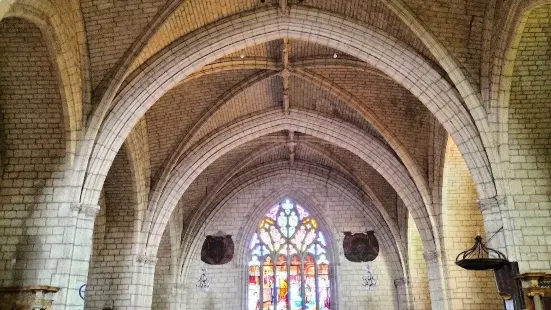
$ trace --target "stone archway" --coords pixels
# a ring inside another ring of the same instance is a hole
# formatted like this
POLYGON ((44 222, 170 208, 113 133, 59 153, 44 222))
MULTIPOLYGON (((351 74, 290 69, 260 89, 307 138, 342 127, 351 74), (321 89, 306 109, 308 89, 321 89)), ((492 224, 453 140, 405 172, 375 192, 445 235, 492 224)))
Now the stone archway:
POLYGON ((82 197, 82 201, 97 200, 98 193, 113 156, 114 149, 118 149, 135 123, 164 92, 193 72, 200 66, 241 48, 282 37, 304 39, 333 47, 359 58, 384 72, 408 89, 431 111, 444 126, 460 147, 472 172, 481 198, 496 196, 491 171, 482 141, 468 111, 461 105, 461 100, 453 88, 427 63, 421 57, 380 31, 348 22, 337 28, 330 22, 331 17, 320 11, 297 8, 291 10, 289 17, 278 15, 276 10, 267 10, 254 13, 256 18, 252 19, 242 16, 225 19, 211 26, 221 30, 217 32, 217 44, 212 44, 209 28, 181 39, 159 54, 143 66, 141 73, 135 76, 119 94, 115 99, 115 107, 104 121, 106 110, 110 105, 99 107, 92 120, 87 136, 88 141, 96 141, 87 173, 82 197), (193 42, 194 46, 190 47, 188 42, 193 42))

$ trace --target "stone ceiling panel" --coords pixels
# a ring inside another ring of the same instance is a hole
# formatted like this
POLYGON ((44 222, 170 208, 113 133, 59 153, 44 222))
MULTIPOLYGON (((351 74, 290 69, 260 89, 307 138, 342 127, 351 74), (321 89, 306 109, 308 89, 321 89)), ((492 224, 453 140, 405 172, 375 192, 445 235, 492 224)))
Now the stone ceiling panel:
MULTIPOLYGON (((267 163, 281 161, 289 161, 289 150, 285 144, 286 143, 281 143, 277 144, 272 144, 267 146, 267 148, 274 148, 267 151, 257 158, 251 161, 247 166, 243 167, 244 170, 247 170, 253 167, 260 166, 267 163)), ((281 140, 285 141, 284 135, 281 140)))
POLYGON ((319 139, 311 137, 310 141, 325 149, 336 158, 343 163, 372 190, 392 217, 396 219, 397 215, 396 209, 397 207, 397 200, 400 199, 393 188, 390 185, 375 169, 368 165, 355 155, 346 150, 319 139))
POLYGON ((81 7, 86 27, 87 37, 90 59, 90 64, 92 87, 96 87, 129 47, 140 35, 166 0, 135 0, 131 1, 109 0, 81 0, 81 7))
MULTIPOLYGON (((183 221, 189 221, 189 216, 207 195, 211 194, 214 189, 224 176, 247 157, 259 149, 265 148, 271 144, 270 140, 266 141, 261 139, 257 139, 242 145, 227 153, 207 167, 192 183, 181 198, 178 206, 182 206, 185 210, 183 210, 183 221)), ((274 136, 284 137, 282 135, 277 133, 274 136)))
POLYGON ((217 20, 237 13, 271 5, 270 1, 263 3, 258 0, 188 0, 183 2, 168 19, 163 24, 158 31, 148 43, 138 58, 131 67, 131 71, 135 69, 147 59, 178 38, 217 20))
POLYGON ((405 0, 406 4, 411 8, 413 12, 455 58, 465 67, 472 78, 478 83, 480 80, 480 75, 483 45, 484 21, 488 0, 482 0, 456 1, 442 0, 405 0))
MULTIPOLYGON (((384 4, 384 0, 350 0, 346 1, 334 0, 304 0, 299 3, 304 6, 313 7, 333 12, 364 23, 374 26, 387 32, 419 52, 429 59, 433 60, 435 59, 419 38, 410 30, 408 25, 403 22, 384 4)), ((291 3, 299 1, 292 0, 291 3)))
POLYGON ((240 117, 253 113, 279 106, 281 106, 282 98, 282 86, 281 77, 275 76, 259 82, 246 89, 241 93, 227 102, 217 111, 210 117, 209 121, 204 124, 189 143, 191 145, 214 130, 230 123, 240 117))
MULTIPOLYGON (((245 171, 267 164, 275 162, 289 162, 289 166, 291 161, 290 149, 285 142, 289 140, 286 136, 280 136, 281 143, 274 142, 268 146, 273 146, 273 149, 270 149, 265 153, 253 160, 244 167, 243 166, 243 171, 245 171)), ((338 164, 334 161, 325 156, 322 155, 317 151, 311 148, 312 144, 307 144, 306 140, 302 142, 297 139, 294 156, 294 161, 305 162, 323 166, 332 169, 341 171, 343 173, 347 173, 340 169, 338 164)))
POLYGON ((240 71, 222 72, 213 74, 206 76, 181 84, 168 92, 157 102, 153 106, 145 115, 148 129, 151 158, 151 174, 154 179, 161 167, 172 153, 179 143, 198 120, 208 109, 212 105, 216 99, 242 80, 259 72, 254 70, 238 70, 240 71))
MULTIPOLYGON (((183 2, 163 24, 158 31, 145 47, 131 67, 131 71, 137 68, 150 57, 180 37, 222 18, 235 14, 263 7, 274 6, 277 1, 243 0, 208 1, 192 0, 183 2)), ((407 25, 403 22, 379 0, 364 1, 360 0, 351 1, 319 0, 306 0, 299 3, 290 0, 290 5, 299 5, 313 7, 340 14, 383 30, 394 36, 422 54, 429 59, 434 60, 433 56, 407 25)), ((258 50, 250 54, 258 53, 258 50)))
POLYGON ((289 57, 291 61, 299 59, 308 58, 318 57, 325 58, 332 58, 336 53, 338 57, 343 57, 353 59, 358 59, 353 57, 338 50, 322 45, 311 42, 296 40, 289 40, 290 49, 290 53, 289 57))
POLYGON ((429 133, 430 134, 429 121, 433 116, 424 105, 406 89, 386 78, 371 74, 360 74, 356 71, 348 68, 325 70, 316 68, 311 70, 339 85, 369 107, 384 122, 386 127, 393 133, 412 155, 419 165, 422 171, 426 174, 427 169, 429 133))
MULTIPOLYGON (((254 140, 243 145, 222 156, 198 176, 181 198, 179 205, 187 209, 186 214, 200 203, 208 193, 212 192, 219 181, 232 169, 249 156, 266 151, 241 168, 239 175, 245 171, 271 163, 278 162, 286 163, 289 159, 289 150, 285 142, 288 141, 287 132, 280 132, 254 140)), ((399 198, 394 190, 381 175, 355 155, 326 141, 310 136, 295 133, 295 139, 297 143, 295 151, 295 160, 321 166, 338 171, 346 175, 351 172, 359 178, 375 193, 390 215, 396 220, 399 198), (319 150, 329 155, 332 159, 320 155, 319 150), (340 168, 340 163, 350 171, 345 171, 340 168)))
POLYGON ((290 106, 302 108, 310 110, 314 110, 319 112, 345 121, 355 125, 381 141, 381 142, 386 143, 386 142, 377 130, 376 130, 357 112, 348 107, 347 105, 327 91, 301 78, 292 76, 290 79, 290 106))
POLYGON ((247 59, 252 57, 253 58, 280 59, 281 55, 281 48, 282 40, 274 40, 268 42, 248 47, 237 52, 228 55, 223 58, 240 58, 247 59))

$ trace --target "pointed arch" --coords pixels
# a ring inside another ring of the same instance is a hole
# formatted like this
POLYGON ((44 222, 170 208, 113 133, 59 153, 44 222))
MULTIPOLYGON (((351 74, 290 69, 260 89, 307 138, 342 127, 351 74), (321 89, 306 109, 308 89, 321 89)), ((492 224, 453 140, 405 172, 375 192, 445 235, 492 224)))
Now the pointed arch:
POLYGON ((298 303, 302 309, 307 304, 323 310, 332 308, 330 302, 334 287, 331 280, 332 272, 330 270, 333 263, 329 258, 326 230, 322 228, 315 217, 304 207, 291 198, 285 197, 277 203, 272 205, 257 225, 257 229, 249 240, 248 262, 249 276, 255 279, 254 283, 247 281, 247 309, 253 310, 267 302, 277 307, 281 305, 291 308, 298 303), (272 283, 267 290, 263 283, 272 283), (272 290, 277 293, 271 294, 272 290))
POLYGON ((81 136, 84 125, 84 115, 90 100, 90 91, 86 78, 88 70, 86 42, 83 19, 81 15, 79 6, 76 1, 68 1, 68 6, 77 7, 75 15, 71 17, 72 21, 77 20, 77 22, 67 26, 67 16, 62 16, 58 9, 49 1, 16 0, 3 18, 14 17, 26 19, 39 27, 45 38, 56 71, 63 109, 67 148, 67 168, 74 164, 77 150, 77 143, 81 136))
MULTIPOLYGON (((303 80, 313 84, 327 91, 362 115, 383 137, 407 168, 427 205, 431 205, 433 201, 428 188, 428 181, 422 172, 420 166, 403 144, 396 136, 374 112, 353 95, 335 83, 306 69, 312 66, 317 66, 317 61, 305 59, 293 63, 291 74, 303 80)), ((193 146, 192 141, 197 141, 201 138, 198 134, 203 125, 209 122, 211 116, 215 115, 225 104, 247 89, 278 74, 268 71, 255 74, 238 84, 231 90, 219 97, 216 101, 200 118, 181 140, 165 166, 155 187, 154 195, 165 186, 171 172, 180 160, 185 151, 193 146)), ((358 70, 373 71, 369 69, 365 63, 343 59, 331 59, 325 60, 331 65, 344 65, 352 67, 358 70)), ((216 66, 216 70, 227 70, 239 65, 230 60, 226 65, 216 66)), ((265 63, 261 61, 257 68, 264 68, 265 63)), ((247 69, 252 64, 243 64, 247 69)), ((324 67, 328 64, 323 62, 324 67)))
MULTIPOLYGON (((200 172, 211 163, 229 150, 249 141, 270 133, 285 130, 291 130, 311 135, 325 140, 350 151, 375 168, 390 184, 394 188, 417 222, 426 252, 439 253, 439 242, 438 231, 434 229, 434 219, 431 214, 431 210, 427 209, 413 182, 402 164, 384 147, 376 140, 350 125, 329 119, 319 114, 291 109, 288 115, 284 114, 279 110, 266 112, 252 116, 228 127, 204 140, 186 155, 178 167, 174 168, 172 180, 168 183, 158 201, 151 208, 143 233, 148 235, 146 247, 148 253, 155 254, 159 233, 163 231, 167 220, 182 194, 200 172), (355 137, 354 141, 346 137, 355 137)), ((434 295, 435 305, 445 297, 439 295, 445 294, 438 265, 430 266, 436 278, 431 279, 434 295)))
MULTIPOLYGON (((480 198, 496 195, 491 170, 481 137, 469 111, 462 106, 460 97, 454 88, 420 56, 413 52, 393 38, 377 29, 364 27, 346 20, 337 26, 331 22, 331 16, 319 10, 300 8, 291 8, 290 18, 279 15, 276 9, 267 9, 254 12, 255 19, 246 14, 224 19, 176 41, 145 64, 138 75, 117 95, 115 106, 109 116, 103 119, 111 104, 100 106, 93 117, 87 137, 87 141, 97 141, 91 155, 91 160, 84 184, 81 200, 96 200, 105 174, 110 164, 115 149, 119 148, 133 125, 162 94, 201 66, 225 55, 251 45, 276 39, 284 36, 295 39, 311 41, 336 48, 365 61, 374 67, 384 72, 413 93, 440 121, 458 144, 475 178, 480 198), (216 40, 211 29, 216 29, 216 40)), ((91 144, 85 147, 91 150, 91 144)), ((83 173, 79 178, 85 178, 83 173)))
MULTIPOLYGON (((335 234, 338 230, 330 220, 324 220, 323 209, 325 205, 324 201, 319 199, 298 189, 298 184, 313 183, 328 187, 342 194, 344 199, 360 212, 372 224, 381 245, 385 250, 385 258, 390 272, 389 276, 393 279, 406 279, 406 286, 397 290, 399 300, 408 301, 407 276, 401 266, 405 266, 398 253, 397 245, 390 235, 388 229, 369 201, 363 198, 361 190, 351 183, 341 178, 338 173, 332 172, 317 166, 298 164, 292 169, 278 161, 267 166, 260 167, 241 176, 234 182, 236 186, 221 195, 221 199, 213 204, 214 209, 213 214, 204 222, 209 223, 237 194, 251 188, 255 188, 273 185, 276 180, 288 179, 297 181, 297 186, 284 186, 268 193, 254 203, 249 213, 245 216, 246 220, 235 237, 237 250, 234 261, 238 268, 243 267, 247 254, 246 245, 259 219, 269 206, 286 197, 291 197, 301 204, 307 207, 324 228, 333 232, 327 238, 336 242, 342 238, 335 234)), ((189 238, 190 245, 180 252, 185 255, 181 278, 187 279, 192 269, 192 261, 201 245, 202 238, 189 238)), ((337 264, 342 263, 337 255, 332 255, 331 261, 337 264)), ((332 243, 333 254, 337 254, 338 244, 332 243)), ((196 236, 204 236, 204 224, 196 236)), ((242 274, 242 279, 241 283, 245 283, 246 274, 242 274)), ((337 280, 339 275, 336 272, 337 280)))

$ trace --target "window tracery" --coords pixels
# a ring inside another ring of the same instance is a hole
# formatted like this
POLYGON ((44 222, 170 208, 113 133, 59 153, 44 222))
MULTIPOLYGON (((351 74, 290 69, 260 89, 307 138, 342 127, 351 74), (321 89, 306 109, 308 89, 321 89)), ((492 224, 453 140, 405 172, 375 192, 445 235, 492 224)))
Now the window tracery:
POLYGON ((301 206, 287 199, 283 202, 271 208, 260 222, 257 230, 253 235, 249 245, 248 310, 330 310, 330 292, 329 261, 327 255, 327 243, 323 234, 319 229, 317 221, 301 206))

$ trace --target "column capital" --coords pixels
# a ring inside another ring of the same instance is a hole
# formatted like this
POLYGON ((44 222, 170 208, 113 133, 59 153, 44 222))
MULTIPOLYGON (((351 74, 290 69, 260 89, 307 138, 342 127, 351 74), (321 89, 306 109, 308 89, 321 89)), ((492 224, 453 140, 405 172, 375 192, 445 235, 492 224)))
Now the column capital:
POLYGON ((441 253, 437 251, 428 251, 423 253, 423 258, 424 256, 425 261, 436 261, 440 256, 441 258, 441 253))
POLYGON ((9 287, 0 287, 0 302, 9 309, 50 309, 57 293, 61 288, 47 285, 37 285, 35 286, 9 287))
POLYGON ((493 196, 495 197, 491 197, 477 200, 478 205, 482 212, 491 210, 491 209, 495 207, 499 208, 500 205, 504 205, 506 202, 506 196, 493 196))
POLYGON ((71 210, 76 212, 78 214, 83 214, 87 217, 95 218, 98 213, 100 209, 100 205, 96 205, 77 203, 72 203, 71 206, 71 210))
POLYGON ((136 262, 141 264, 148 265, 155 265, 157 262, 158 258, 154 256, 144 255, 137 255, 136 258, 136 262))
POLYGON ((398 278, 400 279, 395 279, 394 282, 395 287, 401 287, 405 285, 406 283, 405 279, 403 278, 398 278))

